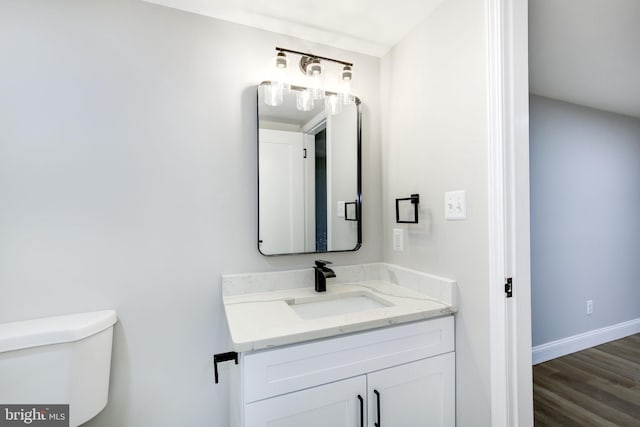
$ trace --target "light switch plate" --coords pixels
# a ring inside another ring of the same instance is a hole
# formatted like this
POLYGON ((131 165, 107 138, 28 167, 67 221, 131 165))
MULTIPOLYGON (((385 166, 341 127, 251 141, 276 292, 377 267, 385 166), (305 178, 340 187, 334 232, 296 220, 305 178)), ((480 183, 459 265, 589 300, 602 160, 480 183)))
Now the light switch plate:
POLYGON ((344 218, 345 202, 346 201, 337 201, 336 204, 336 216, 339 218, 344 218))
POLYGON ((460 190, 458 191, 445 192, 445 219, 450 220, 465 220, 467 217, 466 190, 460 190))

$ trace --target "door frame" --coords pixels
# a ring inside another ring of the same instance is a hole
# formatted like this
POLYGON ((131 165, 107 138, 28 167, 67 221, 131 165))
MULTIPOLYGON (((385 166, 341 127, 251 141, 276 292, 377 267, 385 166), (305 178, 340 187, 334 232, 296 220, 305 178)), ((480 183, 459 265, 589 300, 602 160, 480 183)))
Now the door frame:
POLYGON ((492 426, 533 426, 532 366, 531 361, 531 295, 529 182, 528 4, 528 0, 487 0, 487 38, 488 154, 490 314, 490 348, 491 410, 492 426), (505 298, 505 280, 508 276, 513 279, 513 298, 505 298))

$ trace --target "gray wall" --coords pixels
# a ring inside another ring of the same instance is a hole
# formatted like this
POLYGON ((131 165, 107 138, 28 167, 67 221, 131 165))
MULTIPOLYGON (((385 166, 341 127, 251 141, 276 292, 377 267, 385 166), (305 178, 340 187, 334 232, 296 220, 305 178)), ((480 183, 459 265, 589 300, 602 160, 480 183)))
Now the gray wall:
POLYGON ((364 244, 359 252, 321 256, 340 264, 381 261, 379 59, 132 0, 0 0, 0 255, 0 322, 106 308, 116 308, 120 319, 115 332, 110 404, 90 425, 114 427, 167 426, 228 426, 228 393, 224 366, 221 385, 213 385, 212 353, 230 350, 220 294, 220 274, 311 266, 315 256, 265 258, 257 252, 256 113, 254 85, 269 77, 268 67, 276 45, 354 61, 356 93, 363 101, 364 244))
POLYGON ((429 17, 384 57, 382 68, 383 106, 382 122, 383 160, 383 228, 385 261, 454 279, 458 282, 459 312, 456 317, 456 404, 458 426, 491 426, 490 373, 488 240, 487 100, 486 71, 487 34, 485 2, 474 0, 447 0, 429 17), (420 193, 420 223, 416 225, 395 224, 395 198, 407 197, 412 193, 420 193), (444 216, 444 193, 448 191, 467 189, 468 217, 467 221, 445 221, 444 216), (392 249, 392 228, 405 229, 405 251, 395 253, 392 249))
POLYGON ((530 110, 532 285, 532 329, 534 346, 626 321, 640 318, 640 119, 596 110, 537 96, 531 96, 530 110), (586 300, 594 300, 594 313, 586 316, 586 300))

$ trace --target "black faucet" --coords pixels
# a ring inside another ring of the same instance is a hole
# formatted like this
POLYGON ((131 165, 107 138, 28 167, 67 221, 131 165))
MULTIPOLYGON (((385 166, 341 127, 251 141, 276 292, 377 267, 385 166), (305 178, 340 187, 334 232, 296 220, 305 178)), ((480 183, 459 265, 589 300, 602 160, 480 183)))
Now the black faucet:
POLYGON ((336 277, 335 271, 325 266, 332 263, 328 261, 316 260, 314 268, 315 270, 315 292, 326 292, 326 278, 336 277))

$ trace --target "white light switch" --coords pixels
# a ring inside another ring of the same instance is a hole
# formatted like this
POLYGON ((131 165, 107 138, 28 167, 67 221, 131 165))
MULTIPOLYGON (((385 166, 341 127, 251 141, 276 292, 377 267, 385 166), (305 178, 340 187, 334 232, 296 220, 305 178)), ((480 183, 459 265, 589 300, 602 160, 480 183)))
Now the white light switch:
POLYGON ((393 231, 393 250, 396 251, 401 252, 404 250, 403 237, 404 230, 402 229, 394 228, 393 231))
POLYGON ((345 201, 337 201, 336 204, 336 216, 339 218, 344 218, 345 208, 345 201))
POLYGON ((445 193, 445 218, 448 220, 463 220, 467 218, 466 197, 466 190, 461 190, 459 191, 453 191, 445 193))

